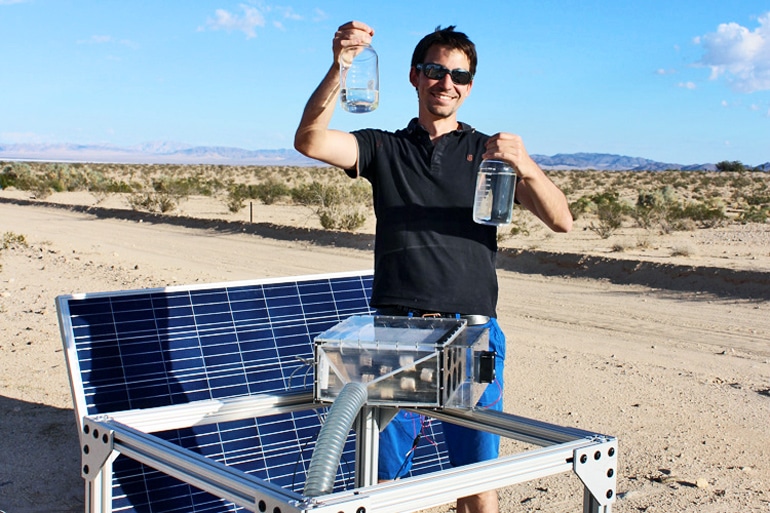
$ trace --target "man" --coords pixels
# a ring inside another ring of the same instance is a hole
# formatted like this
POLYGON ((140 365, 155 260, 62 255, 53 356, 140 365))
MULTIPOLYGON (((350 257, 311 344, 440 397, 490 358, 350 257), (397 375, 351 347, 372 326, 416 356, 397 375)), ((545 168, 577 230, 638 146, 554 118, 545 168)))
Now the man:
MULTIPOLYGON (((457 120, 457 111, 471 92, 477 61, 475 45, 453 27, 439 29, 423 38, 415 48, 408 77, 418 96, 418 115, 405 129, 394 132, 369 129, 349 133, 329 128, 339 90, 339 57, 344 48, 370 42, 375 31, 364 23, 353 21, 340 26, 334 37, 332 66, 308 102, 295 137, 295 148, 305 155, 343 169, 353 178, 360 176, 371 181, 376 218, 374 278, 371 305, 383 313, 405 315, 440 314, 446 316, 461 315, 488 321, 491 348, 497 352, 499 383, 490 384, 477 407, 501 409, 502 383, 505 339, 495 320, 498 289, 495 267, 496 227, 477 224, 471 219, 477 168, 483 158, 506 161, 517 171, 518 181, 515 199, 556 232, 569 232, 573 221, 564 195, 529 156, 519 136, 505 132, 487 136, 457 120)), ((396 479, 408 471, 412 449, 422 430, 421 419, 402 414, 389 424, 381 436, 379 479, 396 479)), ((445 424, 444 429, 452 465, 459 465, 498 457, 498 436, 445 424)), ((495 513, 499 510, 496 491, 458 498, 457 513, 495 513)))

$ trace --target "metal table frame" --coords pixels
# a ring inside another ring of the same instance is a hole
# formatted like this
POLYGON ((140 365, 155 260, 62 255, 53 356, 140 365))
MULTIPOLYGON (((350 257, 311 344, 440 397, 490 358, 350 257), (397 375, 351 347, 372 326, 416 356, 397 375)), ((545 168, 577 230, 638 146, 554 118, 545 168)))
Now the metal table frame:
POLYGON ((395 409, 365 406, 356 420, 356 488, 312 498, 287 490, 156 437, 152 432, 323 407, 314 400, 311 392, 294 393, 256 395, 230 399, 201 401, 185 404, 83 417, 80 434, 82 461, 81 471, 86 487, 86 513, 110 513, 112 509, 112 463, 119 454, 123 455, 254 512, 289 513, 407 513, 452 502, 457 498, 459 489, 466 496, 564 472, 573 471, 584 484, 583 513, 610 513, 615 497, 617 465, 617 440, 613 437, 488 410, 426 409, 409 410, 440 420, 494 433, 540 447, 535 449, 489 461, 379 484, 376 479, 378 432, 395 409))

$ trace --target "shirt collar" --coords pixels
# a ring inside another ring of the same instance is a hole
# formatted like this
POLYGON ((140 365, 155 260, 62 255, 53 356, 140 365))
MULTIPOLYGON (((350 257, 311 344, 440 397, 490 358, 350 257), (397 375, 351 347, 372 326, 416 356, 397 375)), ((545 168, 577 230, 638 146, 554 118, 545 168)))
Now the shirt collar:
MULTIPOLYGON (((419 123, 417 118, 413 118, 409 123, 407 127, 407 132, 411 135, 421 132, 428 133, 419 123)), ((463 122, 458 122, 458 128, 453 132, 470 132, 474 131, 473 127, 463 122)))

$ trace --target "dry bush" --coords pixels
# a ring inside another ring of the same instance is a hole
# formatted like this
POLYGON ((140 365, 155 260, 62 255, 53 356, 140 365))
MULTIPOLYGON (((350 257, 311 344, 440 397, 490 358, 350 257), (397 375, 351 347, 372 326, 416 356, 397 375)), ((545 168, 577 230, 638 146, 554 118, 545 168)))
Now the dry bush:
MULTIPOLYGON (((258 199, 266 204, 285 201, 293 204, 310 206, 324 224, 338 227, 354 225, 371 214, 371 197, 360 198, 355 188, 362 187, 370 194, 368 183, 362 180, 352 181, 337 167, 252 166, 153 164, 100 164, 21 162, 1 162, 0 167, 0 188, 13 187, 31 192, 41 199, 55 191, 89 191, 100 201, 114 192, 130 193, 135 208, 167 211, 184 198, 194 195, 218 197, 224 194, 229 210, 241 210, 244 198, 258 199), (314 203, 301 198, 303 190, 311 183, 321 184, 330 189, 354 189, 349 193, 336 196, 317 195, 314 203)), ((673 230, 707 228, 726 223, 765 223, 770 213, 770 173, 754 171, 728 163, 722 171, 623 171, 555 170, 546 172, 567 195, 574 219, 584 218, 600 236, 609 236, 628 219, 633 219, 640 227, 665 233, 673 230), (616 194, 615 201, 602 203, 602 195, 616 194)), ((512 229, 519 232, 510 235, 526 235, 531 227, 516 223, 512 229)))
MULTIPOLYGON (((28 243, 24 235, 17 234, 13 232, 5 232, 0 240, 0 256, 3 250, 13 249, 20 248, 24 248, 28 247, 28 243)), ((0 262, 0 271, 2 271, 2 265, 0 262)))
POLYGON ((308 184, 303 184, 292 190, 292 198, 296 203, 310 207, 318 217, 323 228, 350 231, 358 229, 365 224, 368 212, 371 208, 371 187, 367 181, 358 180, 351 184, 328 184, 315 181, 308 184))

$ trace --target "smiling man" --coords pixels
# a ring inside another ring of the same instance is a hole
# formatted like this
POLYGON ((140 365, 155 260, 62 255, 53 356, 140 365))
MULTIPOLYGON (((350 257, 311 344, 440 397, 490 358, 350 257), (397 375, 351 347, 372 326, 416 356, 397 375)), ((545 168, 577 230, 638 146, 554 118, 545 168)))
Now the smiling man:
MULTIPOLYGON (((465 317, 469 324, 480 324, 490 329, 490 348, 496 352, 496 379, 482 395, 477 407, 502 410, 503 368, 506 340, 496 321, 498 287, 495 264, 497 248, 497 227, 474 223, 472 213, 477 167, 484 158, 505 161, 517 171, 516 200, 556 232, 569 232, 573 221, 564 195, 529 156, 520 137, 511 133, 483 134, 457 119, 457 112, 471 92, 477 63, 475 44, 452 26, 434 31, 423 38, 414 49, 409 75, 410 82, 416 89, 419 104, 418 115, 404 129, 394 132, 366 128, 349 133, 329 128, 339 89, 339 54, 348 47, 370 42, 375 31, 364 23, 353 21, 340 26, 333 39, 333 64, 307 104, 294 140, 296 149, 307 156, 344 169, 351 178, 362 177, 371 182, 377 221, 371 306, 388 315, 465 317)), ((381 434, 379 476, 381 480, 397 479, 409 474, 413 446, 420 440, 424 419, 402 411, 381 434)), ((447 424, 443 428, 452 465, 463 465, 498 457, 499 436, 447 424)), ((458 498, 457 513, 494 513, 499 510, 496 491, 458 498)))

